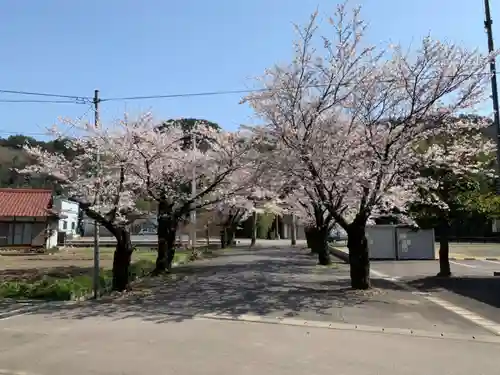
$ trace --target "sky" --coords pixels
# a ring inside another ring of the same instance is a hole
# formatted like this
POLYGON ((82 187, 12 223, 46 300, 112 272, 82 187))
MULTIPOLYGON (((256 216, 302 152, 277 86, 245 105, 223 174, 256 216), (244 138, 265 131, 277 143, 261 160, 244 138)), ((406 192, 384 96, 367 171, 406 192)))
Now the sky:
MULTIPOLYGON (((265 69, 290 60, 294 35, 292 23, 303 24, 317 7, 322 18, 333 13, 337 1, 327 0, 145 0, 93 0, 79 1, 55 0, 33 1, 0 0, 0 90, 10 90, 90 97, 99 89, 101 98, 118 98, 136 96, 197 93, 255 88, 254 77, 261 75, 265 69)), ((389 42, 416 45, 421 38, 429 33, 435 38, 459 43, 469 48, 488 49, 483 24, 484 15, 483 0, 351 0, 352 4, 362 5, 362 17, 369 25, 366 42, 376 44, 389 42)), ((253 124, 258 121, 248 106, 239 103, 242 94, 142 100, 115 100, 101 103, 101 118, 103 123, 122 117, 125 111, 132 116, 151 110, 157 118, 164 119, 183 117, 202 118, 219 123, 225 129, 232 130, 243 124, 253 124)), ((70 99, 71 103, 0 103, 0 137, 21 133, 38 137, 61 117, 93 121, 91 105, 70 99)), ((491 0, 493 27, 500 48, 500 1, 491 0)), ((66 100, 59 98, 28 96, 0 93, 0 100, 66 100)))

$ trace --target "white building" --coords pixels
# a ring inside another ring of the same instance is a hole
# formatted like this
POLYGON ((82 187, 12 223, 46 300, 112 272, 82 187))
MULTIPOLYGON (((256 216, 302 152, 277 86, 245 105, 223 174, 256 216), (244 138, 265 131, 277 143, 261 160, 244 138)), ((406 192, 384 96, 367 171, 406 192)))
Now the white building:
POLYGON ((60 197, 56 197, 54 200, 54 209, 63 217, 59 220, 58 227, 58 232, 64 232, 68 235, 73 236, 77 236, 77 232, 79 209, 79 205, 76 203, 60 197))

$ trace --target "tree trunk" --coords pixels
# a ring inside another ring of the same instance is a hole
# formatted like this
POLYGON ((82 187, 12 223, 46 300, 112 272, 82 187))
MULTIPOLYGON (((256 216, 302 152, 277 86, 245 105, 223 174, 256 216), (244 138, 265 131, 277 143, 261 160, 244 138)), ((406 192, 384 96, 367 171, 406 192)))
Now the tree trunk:
POLYGON ((227 242, 227 228, 224 227, 220 232, 220 241, 221 247, 222 249, 226 248, 227 242))
POLYGON ((292 223, 291 226, 291 245, 294 246, 296 245, 296 238, 297 230, 295 214, 294 216, 292 213, 291 218, 292 223))
POLYGON ((252 225, 251 242, 251 246, 255 246, 256 245, 257 233, 257 213, 255 210, 252 214, 252 225))
POLYGON ((328 231, 323 228, 312 228, 310 236, 311 236, 312 252, 318 255, 318 263, 321 265, 329 265, 332 263, 330 258, 328 245, 327 236, 328 231))
POLYGON ((227 232, 226 241, 226 246, 230 246, 229 247, 233 246, 234 242, 235 235, 235 231, 231 228, 228 228, 227 232))
POLYGON ((439 241, 439 260, 440 270, 437 276, 442 277, 451 277, 451 269, 449 259, 449 238, 450 226, 448 220, 444 219, 441 224, 441 233, 439 241))
POLYGON ((177 224, 170 218, 161 216, 158 220, 158 251, 155 269, 152 273, 156 275, 170 271, 175 254, 175 243, 177 224))
POLYGON ((368 244, 365 232, 365 226, 357 223, 354 223, 349 226, 347 231, 348 235, 348 242, 347 244, 349 251, 350 275, 352 288, 357 289, 370 289, 370 266, 368 244))
POLYGON ((313 228, 309 227, 306 227, 304 231, 305 231, 305 234, 307 245, 308 248, 311 249, 311 253, 315 253, 316 248, 313 245, 312 234, 313 228))
POLYGON ((116 230, 116 235, 115 235, 117 242, 113 258, 112 279, 112 291, 123 291, 128 287, 129 277, 129 268, 131 261, 131 257, 133 250, 129 230, 122 228, 116 230))

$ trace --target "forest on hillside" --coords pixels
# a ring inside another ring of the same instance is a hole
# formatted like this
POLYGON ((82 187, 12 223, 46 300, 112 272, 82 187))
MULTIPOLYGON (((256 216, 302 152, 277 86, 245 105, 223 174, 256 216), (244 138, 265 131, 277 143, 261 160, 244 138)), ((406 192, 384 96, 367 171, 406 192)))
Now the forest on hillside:
POLYGON ((50 188, 59 191, 59 187, 51 180, 45 177, 32 177, 19 174, 17 170, 35 162, 31 159, 23 149, 23 145, 28 143, 32 145, 37 145, 47 151, 54 153, 61 153, 69 157, 71 152, 66 146, 66 140, 62 139, 58 139, 49 141, 44 141, 38 140, 32 137, 19 134, 20 135, 12 135, 6 138, 0 138, 0 187, 50 188))

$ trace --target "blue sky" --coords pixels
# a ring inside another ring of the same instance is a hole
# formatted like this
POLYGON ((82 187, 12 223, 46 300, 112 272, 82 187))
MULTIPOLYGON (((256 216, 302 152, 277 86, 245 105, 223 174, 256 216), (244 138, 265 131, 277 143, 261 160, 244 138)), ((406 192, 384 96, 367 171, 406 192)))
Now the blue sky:
MULTIPOLYGON (((317 6, 322 14, 332 13, 335 3, 331 0, 146 0, 100 0, 72 1, 62 0, 28 1, 0 0, 0 28, 2 57, 0 61, 0 89, 92 96, 94 89, 99 89, 103 98, 245 89, 254 86, 251 78, 261 74, 265 68, 289 58, 293 37, 292 22, 303 23, 317 6)), ((483 28, 483 0, 356 0, 352 4, 363 5, 363 17, 370 25, 367 41, 371 43, 388 42, 417 43, 420 38, 430 32, 433 37, 458 42, 472 48, 486 49, 486 38, 483 28)), ((251 110, 247 106, 238 104, 241 95, 219 96, 101 103, 103 122, 122 116, 125 109, 132 115, 150 108, 158 118, 197 117, 217 122, 226 129, 234 129, 240 124, 254 123, 251 110)), ((88 105, 68 104, 0 103, 0 136, 5 137, 11 132, 34 134, 55 123, 59 116, 93 118, 88 105)), ((492 1, 493 28, 500 48, 500 3, 492 1)), ((15 95, 0 94, 0 99, 45 99, 15 95)))

